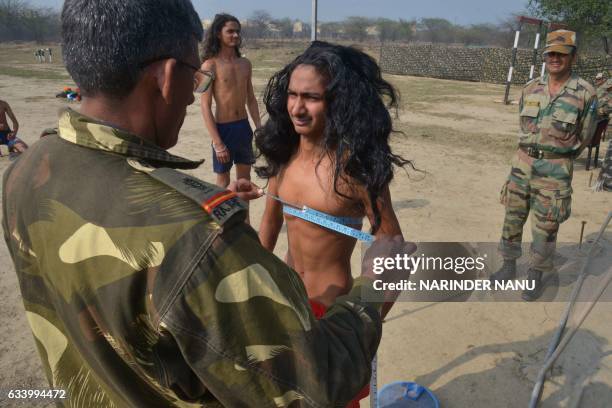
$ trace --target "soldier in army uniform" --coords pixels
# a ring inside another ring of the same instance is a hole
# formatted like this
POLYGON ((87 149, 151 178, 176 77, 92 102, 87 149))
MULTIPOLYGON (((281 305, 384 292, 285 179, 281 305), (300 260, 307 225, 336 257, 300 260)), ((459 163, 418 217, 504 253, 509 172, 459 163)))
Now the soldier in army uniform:
POLYGON ((519 149, 513 159, 511 172, 502 190, 500 200, 505 206, 505 217, 499 250, 505 260, 501 269, 492 275, 491 280, 513 280, 516 275, 516 259, 520 257, 523 227, 528 215, 532 212, 532 231, 531 264, 526 277, 535 283, 533 290, 526 290, 521 294, 524 300, 536 300, 543 290, 542 274, 552 270, 555 247, 559 225, 570 217, 571 209, 573 162, 588 143, 593 134, 596 115, 597 101, 592 85, 571 71, 576 55, 576 33, 566 30, 556 30, 547 35, 544 57, 547 75, 530 81, 523 89, 519 107, 520 111, 519 149))
POLYGON ((597 111, 599 120, 601 121, 609 119, 610 114, 612 114, 612 105, 610 101, 612 90, 612 78, 606 78, 603 73, 598 73, 595 79, 595 85, 597 94, 598 102, 598 107, 597 111))
MULTIPOLYGON (((210 84, 210 77, 199 70, 198 42, 203 36, 201 21, 189 0, 65 0, 62 12, 62 38, 66 68, 83 92, 81 113, 68 109, 61 114, 57 133, 43 137, 5 172, 3 188, 3 233, 16 268, 27 317, 51 387, 67 392, 57 404, 74 407, 121 406, 130 407, 228 407, 344 406, 370 378, 370 365, 381 336, 380 302, 368 303, 363 300, 371 291, 374 274, 366 267, 349 294, 338 298, 319 322, 313 318, 301 278, 274 255, 263 249, 254 230, 244 222, 247 206, 231 192, 196 179, 176 169, 192 169, 201 164, 166 152, 175 145, 188 105, 194 102, 194 92, 203 92, 210 84)), ((246 198, 256 196, 247 181, 246 198)), ((373 245, 381 256, 395 256, 373 245)), ((407 249, 402 240, 396 246, 407 249)), ((407 277, 392 273, 399 280, 407 277)))

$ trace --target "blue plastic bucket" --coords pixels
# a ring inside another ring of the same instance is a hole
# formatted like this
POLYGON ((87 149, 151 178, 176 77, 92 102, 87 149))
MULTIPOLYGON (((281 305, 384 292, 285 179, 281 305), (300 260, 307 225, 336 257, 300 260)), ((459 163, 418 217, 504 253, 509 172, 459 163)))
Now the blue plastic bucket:
POLYGON ((427 388, 413 382, 398 381, 385 385, 378 393, 377 404, 377 408, 439 408, 439 402, 433 393, 427 388))

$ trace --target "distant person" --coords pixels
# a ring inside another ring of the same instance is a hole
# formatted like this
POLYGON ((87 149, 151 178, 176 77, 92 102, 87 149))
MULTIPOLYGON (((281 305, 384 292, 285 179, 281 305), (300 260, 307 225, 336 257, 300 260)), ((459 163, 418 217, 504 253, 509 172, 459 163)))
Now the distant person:
POLYGON ((258 105, 253 91, 251 62, 240 54, 241 36, 241 25, 237 18, 228 14, 217 14, 205 36, 202 70, 213 71, 215 79, 212 87, 201 96, 201 109, 205 124, 212 140, 213 154, 213 169, 216 174, 216 184, 221 187, 226 187, 230 181, 230 169, 236 164, 236 178, 250 179, 251 166, 255 161, 252 146, 253 133, 248 120, 247 109, 257 129, 261 126, 258 105), (213 97, 216 105, 215 114, 211 113, 213 97))
POLYGON ((593 191, 603 191, 612 192, 612 137, 608 142, 606 154, 597 179, 593 187, 593 191))
POLYGON ((522 92, 519 107, 520 122, 519 147, 512 161, 512 169, 501 193, 501 203, 505 205, 505 217, 499 249, 504 259, 503 267, 491 276, 492 281, 514 280, 516 276, 516 260, 523 254, 521 249, 523 226, 530 212, 532 213, 532 230, 531 261, 526 278, 534 283, 534 288, 523 290, 522 298, 527 301, 537 300, 543 292, 542 274, 553 270, 553 261, 559 225, 568 219, 571 213, 572 178, 574 161, 591 140, 595 129, 597 102, 594 87, 571 70, 576 58, 576 33, 568 30, 556 30, 547 35, 543 56, 546 66, 546 75, 528 82, 522 92))
MULTIPOLYGON (((10 141, 12 145, 17 133, 19 129, 19 124, 17 119, 10 106, 6 101, 0 100, 0 143, 8 146, 10 141), (12 121, 12 129, 9 125, 7 117, 12 121)), ((9 150, 12 148, 9 146, 9 150)))
POLYGON ((595 79, 595 85, 597 94, 598 102, 598 119, 601 121, 608 119, 612 113, 612 104, 610 100, 612 95, 612 78, 608 78, 602 73, 598 73, 595 79))
POLYGON ((48 62, 51 63, 53 62, 52 57, 52 49, 50 48, 47 49, 47 54, 49 58, 48 57, 48 62))
MULTIPOLYGON (((380 69, 371 57, 353 48, 315 41, 305 52, 271 78, 265 93, 265 103, 270 119, 256 133, 256 145, 265 160, 265 165, 255 168, 259 176, 269 180, 268 193, 279 198, 268 197, 259 232, 262 245, 270 251, 274 250, 282 224, 286 221, 288 248, 286 263, 298 272, 304 282, 314 315, 321 318, 339 296, 349 293, 353 285, 351 270, 351 256, 356 244, 356 238, 333 231, 292 214, 288 206, 307 207, 320 212, 355 230, 361 230, 364 217, 368 217, 374 235, 402 235, 401 229, 392 206, 389 184, 393 177, 393 167, 409 163, 391 152, 389 140, 392 130, 392 120, 385 101, 396 107, 397 95, 392 85, 382 79, 380 69)), ((360 399, 368 395, 367 386, 348 406, 358 408, 360 399)))
MULTIPOLYGON (((612 79, 607 77, 602 73, 597 73, 594 83, 596 88, 598 102, 597 117, 597 124, 594 138, 590 146, 596 146, 597 148, 596 152, 599 152, 599 144, 605 137, 609 127, 609 123, 612 112, 612 102, 610 101, 612 94, 612 79)), ((609 153, 606 155, 608 168, 609 166, 609 153)), ((594 159, 598 162, 598 156, 594 159)), ((596 161, 595 166, 599 165, 596 161)))
POLYGON ((25 142, 15 135, 11 138, 9 138, 7 145, 9 149, 9 153, 11 158, 13 159, 23 153, 28 149, 28 145, 25 142))

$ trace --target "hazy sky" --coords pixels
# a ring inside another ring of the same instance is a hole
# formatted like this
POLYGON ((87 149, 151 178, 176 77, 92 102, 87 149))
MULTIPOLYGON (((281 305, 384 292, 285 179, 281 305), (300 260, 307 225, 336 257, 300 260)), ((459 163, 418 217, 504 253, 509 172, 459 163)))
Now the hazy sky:
MULTIPOLYGON (((334 21, 341 20, 349 16, 384 17, 395 19, 416 19, 424 17, 442 17, 458 24, 469 24, 487 22, 496 23, 511 13, 523 11, 529 0, 349 0, 318 0, 319 21, 334 21)), ((255 9, 262 9, 267 11, 274 17, 290 17, 310 21, 312 0, 192 0, 195 7, 202 19, 210 19, 216 12, 223 11, 233 14, 240 19, 247 18, 255 9)), ((28 0, 31 5, 50 7, 58 9, 62 7, 63 0, 28 0)))

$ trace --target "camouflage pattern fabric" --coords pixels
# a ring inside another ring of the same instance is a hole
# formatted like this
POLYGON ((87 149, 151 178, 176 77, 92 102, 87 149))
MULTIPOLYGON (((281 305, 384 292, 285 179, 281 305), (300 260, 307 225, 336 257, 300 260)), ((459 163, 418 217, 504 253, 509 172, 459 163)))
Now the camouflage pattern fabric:
POLYGON ((520 258, 523 227, 531 210, 532 214, 532 226, 531 265, 536 270, 547 271, 551 269, 559 225, 570 217, 571 211, 571 184, 573 173, 573 160, 586 145, 593 134, 596 115, 597 101, 593 87, 573 73, 557 96, 551 99, 548 90, 547 77, 539 78, 528 83, 523 90, 519 106, 520 110, 520 122, 519 145, 568 156, 554 159, 539 159, 531 157, 525 152, 519 149, 512 161, 512 166, 510 174, 502 189, 500 200, 505 207, 505 217, 499 249, 504 259, 515 259, 520 258))
POLYGON ((200 163, 174 156, 144 140, 68 110, 60 115, 59 134, 49 135, 33 145, 5 172, 3 196, 3 231, 16 270, 28 320, 51 388, 66 390, 68 398, 57 403, 69 407, 229 407, 344 406, 370 378, 370 364, 381 337, 379 305, 360 301, 364 278, 358 278, 350 294, 337 299, 320 322, 312 315, 301 278, 275 256, 262 248, 254 230, 244 223, 244 202, 226 199, 232 194, 176 171, 171 168, 196 168, 200 163), (238 211, 213 212, 230 202, 238 211))
POLYGON ((576 45, 576 32, 562 29, 560 29, 548 33, 546 39, 544 54, 551 52, 556 52, 564 54, 569 54, 575 49, 576 45))
POLYGON ((608 146, 605 158, 597 180, 593 188, 594 191, 603 191, 612 192, 612 139, 608 141, 608 146))
POLYGON ((604 120, 609 118, 612 113, 612 102, 610 101, 612 90, 612 78, 608 78, 606 82, 597 87, 596 93, 597 91, 598 107, 597 112, 600 120, 604 120))
POLYGON ((519 105, 520 119, 519 144, 525 146, 535 146, 543 150, 559 154, 571 154, 577 157, 586 145, 594 130, 597 102, 595 91, 592 85, 573 73, 557 96, 551 99, 549 94, 547 76, 535 79, 527 83, 523 90, 519 105))

